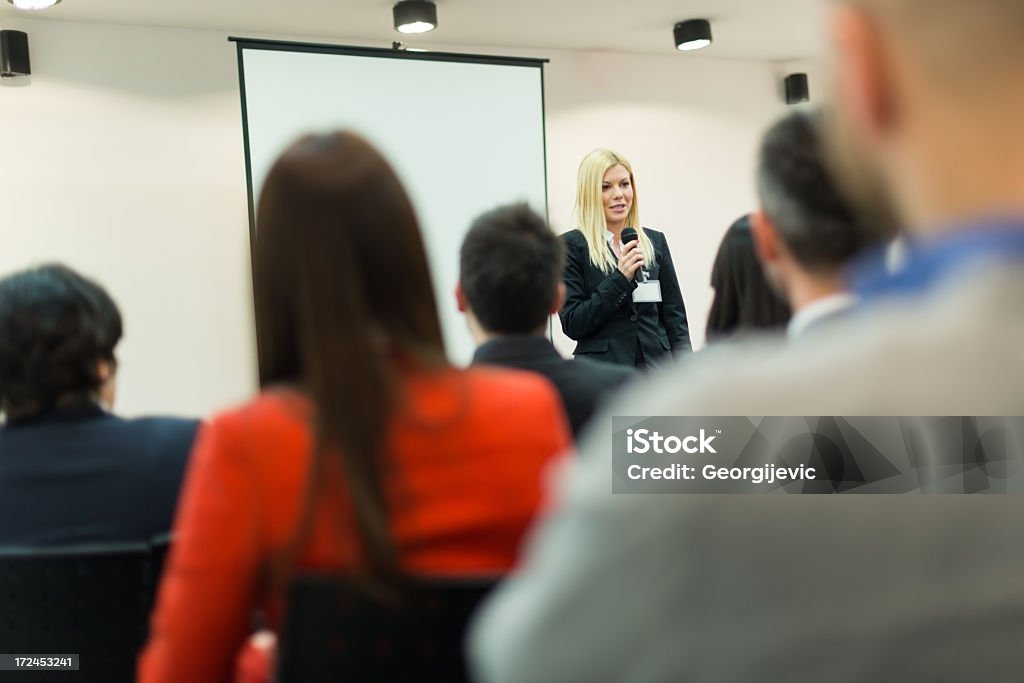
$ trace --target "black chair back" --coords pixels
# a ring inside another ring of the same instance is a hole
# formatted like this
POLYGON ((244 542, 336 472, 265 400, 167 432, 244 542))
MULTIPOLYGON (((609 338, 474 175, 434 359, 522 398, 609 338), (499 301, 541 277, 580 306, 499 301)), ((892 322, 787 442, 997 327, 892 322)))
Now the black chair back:
POLYGON ((280 641, 277 683, 461 683, 470 681, 464 657, 464 644, 467 625, 472 614, 496 583, 496 579, 418 580, 402 590, 395 604, 383 603, 343 580, 333 577, 303 577, 294 582, 290 591, 286 621, 280 641))
POLYGON ((137 655, 147 636, 147 624, 166 546, 141 543, 44 548, 0 548, 0 654, 54 655, 79 654, 78 672, 46 671, 9 673, 18 683, 67 682, 128 683, 134 681, 137 655))

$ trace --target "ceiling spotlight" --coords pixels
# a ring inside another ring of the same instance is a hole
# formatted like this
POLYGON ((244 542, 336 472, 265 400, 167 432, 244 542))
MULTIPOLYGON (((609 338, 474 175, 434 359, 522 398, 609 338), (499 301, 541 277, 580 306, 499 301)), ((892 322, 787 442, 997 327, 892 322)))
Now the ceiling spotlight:
POLYGON ((681 51, 692 51, 701 49, 711 45, 713 41, 710 22, 703 19, 695 19, 678 23, 674 26, 674 38, 677 49, 681 51))
POLYGON ((430 31, 437 27, 437 9, 435 3, 429 0, 402 0, 393 6, 394 25, 396 30, 402 33, 422 33, 430 31))
POLYGON ((59 3, 61 0, 8 0, 9 3, 14 5, 17 9, 32 10, 38 10, 45 9, 59 3))

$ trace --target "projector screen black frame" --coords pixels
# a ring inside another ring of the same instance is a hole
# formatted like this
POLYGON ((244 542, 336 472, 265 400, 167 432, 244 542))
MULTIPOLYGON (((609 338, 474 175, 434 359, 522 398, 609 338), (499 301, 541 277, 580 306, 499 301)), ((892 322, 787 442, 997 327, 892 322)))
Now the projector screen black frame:
POLYGON ((252 177, 243 57, 243 49, 329 54, 397 59, 534 67, 539 68, 541 80, 542 136, 544 168, 545 215, 549 210, 546 131, 546 104, 545 99, 544 64, 549 63, 549 59, 427 51, 423 52, 393 49, 249 38, 229 36, 227 41, 236 43, 237 53, 246 174, 251 258, 253 253, 252 246, 255 239, 255 201, 252 177))

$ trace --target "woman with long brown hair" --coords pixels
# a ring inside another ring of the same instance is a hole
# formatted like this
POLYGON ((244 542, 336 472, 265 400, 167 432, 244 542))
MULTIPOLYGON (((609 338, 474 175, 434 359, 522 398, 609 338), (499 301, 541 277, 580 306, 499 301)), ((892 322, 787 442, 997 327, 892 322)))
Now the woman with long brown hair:
POLYGON ((175 539, 154 615, 151 639, 139 666, 141 682, 185 681, 201 683, 230 679, 236 654, 248 636, 253 613, 261 609, 272 628, 279 626, 288 576, 306 570, 336 570, 369 587, 386 588, 403 575, 503 573, 513 565, 516 548, 539 503, 541 471, 552 458, 568 448, 571 439, 554 389, 537 376, 489 369, 455 370, 446 359, 424 247, 411 203, 389 164, 357 135, 338 133, 299 140, 278 159, 266 180, 258 207, 254 253, 254 287, 262 393, 250 403, 214 418, 200 436, 179 508, 175 539))

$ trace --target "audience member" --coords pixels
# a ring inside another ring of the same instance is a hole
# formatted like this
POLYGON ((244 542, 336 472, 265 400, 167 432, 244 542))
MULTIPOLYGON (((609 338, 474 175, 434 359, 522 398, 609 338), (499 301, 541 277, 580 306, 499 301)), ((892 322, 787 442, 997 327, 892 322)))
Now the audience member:
MULTIPOLYGON (((498 592, 478 622, 472 643, 479 679, 487 683, 545 681, 783 680, 788 681, 1017 681, 1024 666, 1024 608, 1017 581, 1024 572, 1024 547, 1018 541, 1024 501, 1019 495, 939 496, 617 496, 610 493, 610 435, 592 433, 581 445, 582 456, 564 474, 560 505, 532 538, 523 566, 498 592)), ((1024 137, 1019 133, 1024 114, 1024 2, 1010 0, 843 0, 832 12, 833 43, 837 48, 838 148, 843 155, 844 182, 874 215, 900 217, 916 238, 899 276, 857 277, 863 313, 798 346, 736 345, 655 380, 657 386, 622 397, 632 415, 1021 415, 1024 411, 1024 137)), ((678 430, 697 428, 699 421, 680 421, 678 430)))
POLYGON ((0 545, 26 546, 148 540, 169 531, 186 462, 197 427, 196 421, 171 418, 123 419, 110 413, 114 402, 117 364, 114 351, 122 335, 122 319, 117 307, 104 288, 64 266, 48 265, 16 273, 0 280, 0 408, 7 420, 0 428, 0 545))
POLYGON ((790 310, 785 301, 777 295, 767 281, 763 267, 757 257, 751 226, 750 216, 744 216, 731 225, 721 243, 712 268, 711 285, 715 292, 706 327, 706 338, 709 345, 737 336, 741 337, 758 332, 770 332, 782 329, 790 318, 790 310))
POLYGON ((758 257, 770 283, 789 303, 794 314, 788 325, 788 336, 796 337, 849 313, 857 300, 846 286, 844 269, 857 254, 875 245, 870 234, 857 224, 857 217, 833 179, 833 173, 827 167, 819 115, 798 109, 772 126, 765 136, 759 154, 757 174, 761 208, 752 218, 753 235, 758 257))
POLYGON ((560 310, 565 297, 565 286, 561 281, 565 247, 542 218, 523 203, 496 209, 478 217, 462 243, 460 258, 460 279, 456 293, 459 310, 465 313, 470 330, 478 345, 472 363, 503 366, 536 372, 550 380, 561 396, 574 436, 578 436, 583 426, 589 421, 602 397, 638 375, 633 368, 579 358, 571 361, 562 358, 544 334, 550 316, 560 310))
POLYGON ((254 611, 262 608, 272 629, 280 626, 286 587, 293 572, 311 570, 337 572, 373 593, 391 588, 402 576, 506 572, 514 563, 517 546, 541 500, 542 469, 572 444, 557 393, 537 375, 491 368, 453 369, 447 362, 423 242, 410 200, 389 164, 364 140, 344 132, 301 139, 284 152, 269 172, 259 201, 254 256, 254 285, 262 394, 246 405, 216 417, 200 434, 175 527, 176 535, 152 623, 151 639, 140 661, 140 681, 198 683, 231 680, 234 659, 248 636, 254 611))

